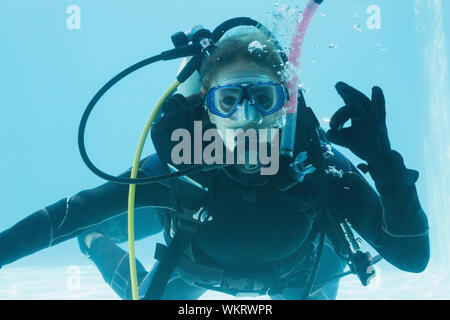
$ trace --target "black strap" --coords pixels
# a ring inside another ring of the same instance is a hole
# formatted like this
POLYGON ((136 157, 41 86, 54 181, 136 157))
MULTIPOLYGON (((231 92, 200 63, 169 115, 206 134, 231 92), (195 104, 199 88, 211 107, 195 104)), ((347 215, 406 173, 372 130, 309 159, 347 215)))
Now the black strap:
POLYGON ((149 288, 145 295, 144 300, 160 300, 162 297, 167 284, 181 256, 193 233, 191 230, 179 229, 176 233, 169 246, 162 255, 162 258, 156 270, 149 288))

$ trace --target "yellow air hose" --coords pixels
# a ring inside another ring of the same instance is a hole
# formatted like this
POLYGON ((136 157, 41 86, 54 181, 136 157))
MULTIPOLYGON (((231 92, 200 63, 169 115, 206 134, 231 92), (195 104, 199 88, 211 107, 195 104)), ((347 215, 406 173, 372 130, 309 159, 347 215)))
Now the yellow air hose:
MULTIPOLYGON (((134 217, 135 197, 136 185, 132 183, 129 187, 128 210, 128 230, 129 252, 129 257, 130 271, 132 290, 132 296, 133 300, 139 300, 139 295, 138 288, 136 267, 135 248, 134 225, 134 217)), ((130 178, 133 179, 137 178, 140 160, 143 148, 151 126, 155 119, 161 107, 168 97, 173 94, 181 83, 177 79, 169 88, 160 99, 157 103, 149 117, 140 138, 137 150, 135 155, 130 178)))

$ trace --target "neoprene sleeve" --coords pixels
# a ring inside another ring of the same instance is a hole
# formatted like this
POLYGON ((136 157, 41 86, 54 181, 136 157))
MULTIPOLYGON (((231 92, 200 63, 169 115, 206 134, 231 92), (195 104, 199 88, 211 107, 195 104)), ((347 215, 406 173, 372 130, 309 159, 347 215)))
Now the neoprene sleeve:
POLYGON ((382 255, 385 259, 398 268, 405 271, 419 273, 425 269, 429 261, 430 251, 428 232, 428 222, 424 211, 421 206, 415 185, 419 174, 415 171, 406 169, 402 157, 397 152, 392 151, 389 157, 384 160, 384 168, 371 172, 380 196, 371 187, 359 174, 345 174, 342 180, 336 181, 335 192, 330 193, 337 210, 350 220, 352 227, 382 255))
MULTIPOLYGON (((128 199, 128 185, 122 185, 109 182, 95 188, 82 191, 74 196, 63 199, 32 214, 0 234, 0 266, 5 265, 38 251, 76 237, 84 231, 95 225, 121 214, 127 211, 128 199)), ((147 185, 138 185, 136 189, 136 208, 151 206, 156 207, 171 207, 171 201, 169 188, 160 184, 151 184, 147 185)), ((129 170, 121 177, 130 177, 129 170)), ((140 172, 139 177, 143 177, 144 173, 140 172)))

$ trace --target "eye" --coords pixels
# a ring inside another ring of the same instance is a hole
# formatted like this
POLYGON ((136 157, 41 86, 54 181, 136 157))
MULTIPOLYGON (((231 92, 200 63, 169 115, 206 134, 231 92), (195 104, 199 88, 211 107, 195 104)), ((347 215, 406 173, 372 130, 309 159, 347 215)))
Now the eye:
POLYGON ((274 97, 263 94, 259 94, 259 95, 254 96, 254 100, 256 105, 268 111, 268 110, 272 108, 274 104, 274 97))
POLYGON ((259 95, 255 97, 254 98, 256 103, 257 103, 262 106, 263 106, 269 103, 271 100, 268 96, 264 95, 259 95))
POLYGON ((231 108, 235 106, 236 101, 236 97, 234 96, 227 96, 223 97, 221 102, 223 106, 229 107, 231 108))
POLYGON ((262 86, 258 86, 251 88, 249 92, 253 99, 256 105, 266 110, 268 110, 274 106, 276 98, 276 94, 275 90, 273 86, 265 85, 260 85, 262 86))
POLYGON ((227 113, 231 111, 236 105, 239 99, 240 95, 240 89, 232 88, 221 88, 216 94, 216 108, 222 111, 222 112, 227 113))

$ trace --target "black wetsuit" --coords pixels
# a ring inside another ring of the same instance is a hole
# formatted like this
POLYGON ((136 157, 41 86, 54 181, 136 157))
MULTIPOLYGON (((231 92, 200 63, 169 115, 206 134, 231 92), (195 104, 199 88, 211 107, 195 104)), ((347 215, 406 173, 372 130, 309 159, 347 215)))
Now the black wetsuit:
MULTIPOLYGON (((314 218, 321 206, 319 198, 307 180, 284 192, 279 191, 274 187, 272 178, 241 175, 234 167, 208 173, 206 181, 211 192, 207 207, 213 217, 212 221, 203 226, 193 235, 190 248, 200 263, 226 269, 251 271, 267 265, 272 265, 304 248, 304 257, 291 277, 299 288, 286 291, 283 297, 290 299, 300 298, 311 263, 317 237, 311 239, 309 235, 315 230, 314 218)), ((415 186, 417 172, 406 169, 400 155, 393 150, 384 160, 383 168, 371 172, 379 194, 370 186, 345 157, 333 149, 333 156, 325 160, 327 165, 342 171, 343 177, 330 179, 327 196, 330 204, 342 219, 346 218, 357 232, 390 263, 402 270, 410 272, 422 272, 429 261, 429 243, 427 218, 420 204, 415 186)), ((86 190, 36 212, 0 234, 0 265, 5 265, 32 253, 75 237, 81 233, 107 220, 124 214, 127 210, 128 186, 111 183, 106 183, 96 188, 86 190)), ((178 180, 172 183, 162 183, 136 186, 136 208, 153 207, 174 209, 174 196, 182 198, 183 205, 194 209, 202 205, 201 200, 196 194, 195 187, 178 180)), ((111 261, 109 269, 103 272, 105 280, 114 277, 111 271, 119 269, 116 263, 120 263, 125 275, 128 266, 120 249, 114 247, 111 240, 104 239, 99 242, 94 242, 91 255, 98 265, 111 261)), ((165 298, 196 298, 204 291, 178 279, 179 290, 168 287, 165 298)), ((341 271, 344 264, 329 250, 321 264, 319 279, 341 271)), ((163 167, 156 154, 142 161, 139 177, 159 175, 163 167)), ((144 217, 141 224, 138 215, 137 224, 141 226, 148 222, 148 234, 154 234, 162 229, 155 218, 151 222, 144 217)), ((143 280, 146 271, 138 264, 139 280, 143 280)), ((174 103, 192 103, 178 97, 174 103)), ((161 219, 169 234, 168 219, 161 219)), ((127 292, 119 293, 124 298, 129 297, 129 287, 127 292)), ((333 298, 336 293, 335 287, 327 298, 333 298)), ((129 171, 122 176, 129 177, 129 171)), ((125 286, 130 285, 125 278, 125 286)))

